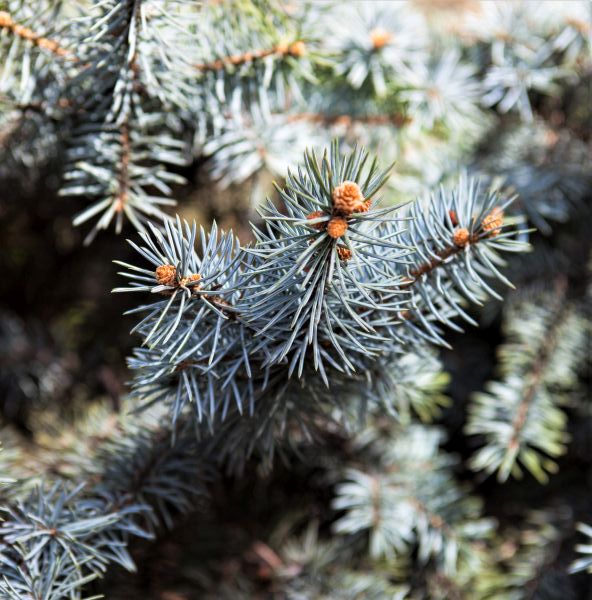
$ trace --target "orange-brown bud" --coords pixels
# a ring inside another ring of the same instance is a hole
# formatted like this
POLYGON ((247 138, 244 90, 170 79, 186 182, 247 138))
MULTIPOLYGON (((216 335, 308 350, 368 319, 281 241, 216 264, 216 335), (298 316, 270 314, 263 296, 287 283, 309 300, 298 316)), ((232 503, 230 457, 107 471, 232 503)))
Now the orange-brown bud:
POLYGON ((8 12, 4 11, 0 11, 0 27, 11 27, 14 23, 13 19, 12 18, 8 12))
POLYGON ((335 187, 332 193, 332 201, 334 209, 339 213, 347 216, 355 212, 363 212, 364 210, 365 200, 361 190, 357 183, 350 181, 346 181, 335 187))
POLYGON ((489 232, 489 237, 494 237, 500 234, 502 229, 503 224, 504 214, 503 210, 499 207, 495 207, 489 214, 485 216, 482 222, 482 227, 484 231, 489 232))
POLYGON ((327 226, 327 231, 328 235, 334 239, 338 239, 344 235, 348 227, 348 224, 345 218, 338 216, 334 216, 336 217, 332 217, 327 226))
POLYGON ((462 248, 466 246, 469 242, 470 236, 469 231, 465 228, 457 228, 454 232, 453 237, 453 241, 455 245, 462 248))
POLYGON ((393 37, 392 33, 385 30, 382 28, 378 27, 370 30, 370 38, 373 48, 378 50, 382 48, 391 42, 393 37))
POLYGON ((370 33, 370 41, 372 42, 372 46, 375 50, 379 50, 391 42, 393 38, 393 34, 386 30, 381 27, 375 27, 370 33))
POLYGON ((289 45, 288 52, 292 57, 300 58, 306 54, 306 44, 302 41, 297 41, 289 45))
POLYGON ((174 286, 176 282, 176 268, 172 265, 167 264, 157 267, 155 274, 158 284, 163 285, 170 286, 174 286))

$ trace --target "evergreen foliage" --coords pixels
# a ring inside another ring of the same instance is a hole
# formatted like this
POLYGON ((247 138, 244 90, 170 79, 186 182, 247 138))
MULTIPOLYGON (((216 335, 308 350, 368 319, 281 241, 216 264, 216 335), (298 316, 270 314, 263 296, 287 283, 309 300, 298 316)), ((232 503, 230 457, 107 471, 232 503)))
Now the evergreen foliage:
POLYGON ((502 482, 511 474, 518 476, 522 473, 517 463, 522 463, 538 480, 547 481, 547 472, 556 472, 556 465, 551 459, 564 453, 567 439, 566 418, 561 406, 569 402, 569 392, 578 387, 578 370, 586 361, 586 347, 590 334, 588 321, 566 302, 565 293, 566 281, 559 282, 552 293, 516 302, 517 306, 509 307, 505 314, 507 321, 505 332, 508 342, 499 348, 499 367, 504 375, 503 381, 490 382, 486 393, 477 394, 469 411, 467 434, 485 434, 486 444, 473 458, 472 465, 475 470, 497 471, 502 482))
MULTIPOLYGON (((369 155, 360 150, 341 157, 336 144, 320 160, 312 153, 305 155, 304 169, 288 176, 286 188, 278 190, 287 211, 283 214, 270 202, 261 213, 265 227, 255 230, 255 245, 242 251, 230 234, 200 231, 201 252, 195 252, 196 228, 178 221, 176 227, 166 224, 166 237, 155 228, 142 236, 145 245, 133 247, 152 264, 149 269, 124 264, 132 286, 115 291, 142 291, 166 296, 160 301, 133 310, 148 313, 134 329, 142 335, 144 348, 138 349, 129 366, 138 373, 135 383, 136 395, 148 403, 164 401, 171 406, 174 421, 187 404, 194 404, 197 420, 212 423, 227 416, 230 409, 254 415, 256 402, 261 395, 273 395, 281 406, 294 394, 316 395, 319 405, 332 404, 333 386, 363 377, 380 361, 389 369, 402 349, 418 349, 427 341, 444 344, 439 323, 457 327, 452 320, 459 315, 476 324, 461 307, 463 297, 477 303, 486 292, 498 295, 485 281, 486 276, 507 281, 495 265, 501 262, 496 250, 516 251, 524 247, 504 226, 503 211, 506 206, 496 195, 482 191, 474 181, 462 178, 456 187, 428 201, 426 210, 416 204, 409 211, 380 208, 379 190, 386 178, 374 164, 364 170, 369 155), (339 194, 352 193, 344 201, 339 194)), ((385 387, 377 373, 371 387, 385 387)), ((364 402, 365 392, 355 390, 364 402)))
POLYGON ((0 272, 8 290, 0 294, 0 600, 256 598, 285 599, 507 600, 584 597, 590 591, 592 515, 585 479, 590 475, 590 289, 592 9, 588 1, 280 2, 273 0, 33 0, 0 0, 0 239, 0 272), (127 317, 113 317, 124 305, 127 317))

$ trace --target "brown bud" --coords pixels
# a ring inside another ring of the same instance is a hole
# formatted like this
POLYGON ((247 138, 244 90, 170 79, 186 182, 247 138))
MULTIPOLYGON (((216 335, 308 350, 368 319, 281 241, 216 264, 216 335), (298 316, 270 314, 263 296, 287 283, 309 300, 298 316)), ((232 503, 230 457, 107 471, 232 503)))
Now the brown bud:
POLYGON ((332 193, 332 201, 335 211, 346 216, 351 214, 354 212, 363 212, 365 200, 361 190, 357 183, 350 181, 346 181, 335 187, 332 193))
POLYGON ((494 237, 500 234, 502 229, 503 224, 504 214, 503 210, 499 207, 495 207, 489 214, 485 216, 482 222, 482 227, 484 231, 489 232, 489 237, 494 237))
POLYGON ((299 58, 303 56, 306 52, 306 44, 302 41, 296 41, 290 45, 288 49, 288 53, 292 56, 299 58))
POLYGON ((370 38, 373 48, 378 50, 382 48, 391 42, 393 37, 392 33, 389 32, 380 27, 376 27, 370 31, 370 38))
MULTIPOLYGON (((307 220, 315 220, 322 217, 327 216, 323 211, 315 211, 307 215, 307 220)), ((319 222, 310 224, 310 227, 320 231, 326 227, 326 222, 319 222)))
POLYGON ((172 265, 162 265, 158 267, 155 272, 156 279, 159 285, 174 286, 176 282, 176 268, 172 265))
POLYGON ((455 245, 462 248, 466 246, 469 242, 470 236, 469 231, 465 228, 457 228, 454 232, 453 237, 453 241, 455 245))
POLYGON ((327 226, 327 231, 328 235, 334 239, 338 239, 344 235, 348 227, 348 224, 345 218, 338 216, 334 216, 336 217, 332 217, 327 226))
POLYGON ((454 226, 458 225, 458 221, 456 213, 454 210, 449 210, 448 213, 453 226, 454 226))
POLYGON ((8 12, 4 11, 0 11, 0 27, 11 27, 14 23, 12 18, 8 12))

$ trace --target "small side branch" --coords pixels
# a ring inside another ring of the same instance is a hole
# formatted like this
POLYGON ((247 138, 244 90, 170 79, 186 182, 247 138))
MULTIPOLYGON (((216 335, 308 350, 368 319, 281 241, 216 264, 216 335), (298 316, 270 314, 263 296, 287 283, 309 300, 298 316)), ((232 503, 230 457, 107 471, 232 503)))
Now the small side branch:
POLYGON ((567 280, 562 278, 556 283, 555 317, 552 322, 552 326, 530 370, 530 381, 525 390, 512 423, 512 434, 508 446, 508 450, 512 451, 518 448, 520 435, 526 423, 530 408, 544 376, 557 344, 559 340, 559 333, 564 320, 558 317, 565 300, 567 289, 567 280))
POLYGON ((72 60, 76 60, 71 51, 65 48, 58 42, 35 32, 35 31, 16 22, 8 12, 4 11, 0 11, 0 29, 5 29, 9 31, 15 36, 27 41, 40 48, 47 50, 57 56, 62 57, 66 57, 72 60))
POLYGON ((249 51, 242 54, 229 56, 218 59, 211 62, 195 64, 194 67, 198 70, 204 72, 221 70, 228 66, 239 66, 248 62, 252 62, 260 60, 272 55, 300 57, 304 55, 306 51, 306 47, 303 41, 297 41, 290 44, 279 44, 271 48, 249 51))
POLYGON ((434 258, 428 262, 422 264, 409 272, 412 278, 403 283, 404 288, 413 285, 421 276, 431 272, 441 265, 449 258, 458 254, 469 244, 477 244, 483 237, 476 233, 471 236, 466 244, 462 246, 456 245, 452 239, 451 241, 451 245, 440 251, 436 252, 438 258, 434 258))
POLYGON ((350 127, 358 123, 363 125, 374 126, 379 126, 392 125, 399 128, 409 124, 412 120, 402 113, 388 114, 351 116, 346 114, 334 115, 330 115, 319 113, 295 113, 287 116, 287 122, 297 122, 302 121, 331 126, 340 126, 350 127))
POLYGON ((129 121, 126 117, 121 126, 121 133, 120 137, 121 151, 120 156, 121 164, 119 172, 118 181, 119 191, 115 203, 115 211, 121 214, 128 199, 130 178, 129 169, 131 153, 131 146, 129 121))

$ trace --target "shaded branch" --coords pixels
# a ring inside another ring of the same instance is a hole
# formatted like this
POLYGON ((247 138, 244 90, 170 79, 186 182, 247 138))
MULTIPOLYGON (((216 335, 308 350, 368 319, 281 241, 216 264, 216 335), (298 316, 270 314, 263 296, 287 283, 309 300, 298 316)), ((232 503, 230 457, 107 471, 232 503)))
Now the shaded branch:
POLYGON ((130 135, 129 118, 126 118, 121 125, 120 141, 121 145, 120 159, 121 163, 119 171, 118 182, 119 188, 115 204, 115 211, 121 214, 128 199, 130 177, 129 172, 131 149, 130 135))
POLYGON ((545 374, 549 363, 553 355, 556 346, 559 340, 559 336, 564 320, 558 317, 564 303, 567 290, 567 278, 561 277, 557 282, 555 286, 555 313, 556 317, 552 321, 552 326, 545 339, 545 342, 540 349, 533 365, 530 371, 530 382, 527 387, 520 403, 516 414, 512 422, 512 435, 508 444, 508 450, 511 451, 519 447, 519 438, 522 430, 526 424, 529 411, 533 400, 545 374))

